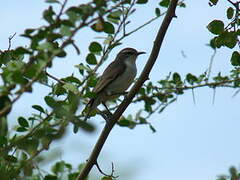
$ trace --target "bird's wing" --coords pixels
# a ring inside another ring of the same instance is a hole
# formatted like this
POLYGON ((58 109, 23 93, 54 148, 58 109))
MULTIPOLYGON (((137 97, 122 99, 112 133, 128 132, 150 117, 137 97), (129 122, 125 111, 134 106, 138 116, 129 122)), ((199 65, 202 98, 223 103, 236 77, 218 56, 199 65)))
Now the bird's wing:
POLYGON ((106 87, 114 80, 120 75, 124 72, 125 68, 121 63, 121 66, 118 62, 114 61, 105 69, 105 70, 97 83, 97 84, 94 89, 93 91, 96 93, 99 93, 100 92, 106 87))

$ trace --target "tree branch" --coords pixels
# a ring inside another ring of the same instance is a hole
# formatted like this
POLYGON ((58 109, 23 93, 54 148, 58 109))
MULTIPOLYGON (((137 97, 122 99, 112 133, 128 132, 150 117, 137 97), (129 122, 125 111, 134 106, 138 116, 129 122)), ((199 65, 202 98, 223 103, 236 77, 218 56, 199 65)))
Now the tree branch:
POLYGON ((126 109, 138 91, 147 79, 157 59, 163 40, 170 23, 173 17, 176 17, 175 12, 176 7, 178 2, 178 0, 171 0, 170 5, 159 30, 153 46, 152 51, 146 65, 145 66, 139 78, 130 91, 128 95, 119 106, 117 110, 114 113, 109 123, 106 123, 106 124, 93 150, 85 166, 82 170, 77 178, 77 180, 84 180, 88 175, 95 163, 101 151, 106 140, 112 129, 122 114, 126 109))

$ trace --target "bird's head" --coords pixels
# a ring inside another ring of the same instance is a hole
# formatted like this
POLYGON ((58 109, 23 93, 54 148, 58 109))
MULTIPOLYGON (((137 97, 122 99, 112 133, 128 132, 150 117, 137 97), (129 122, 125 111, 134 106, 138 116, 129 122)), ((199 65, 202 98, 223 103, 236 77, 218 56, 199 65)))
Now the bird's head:
POLYGON ((145 54, 145 52, 138 52, 136 49, 132 48, 126 48, 122 49, 119 53, 118 52, 117 59, 122 60, 129 60, 131 59, 135 61, 138 56, 142 54, 145 54))

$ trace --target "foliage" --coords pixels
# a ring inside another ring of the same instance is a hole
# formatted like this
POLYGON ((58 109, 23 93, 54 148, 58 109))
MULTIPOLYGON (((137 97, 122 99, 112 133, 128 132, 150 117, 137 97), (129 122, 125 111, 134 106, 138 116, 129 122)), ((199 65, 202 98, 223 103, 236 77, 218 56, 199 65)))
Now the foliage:
MULTIPOLYGON (((139 6, 146 4, 148 0, 127 0, 123 1, 117 0, 106 1, 94 0, 88 3, 74 6, 67 6, 67 0, 61 2, 57 0, 45 0, 50 6, 41 14, 46 24, 37 28, 27 28, 21 36, 29 40, 29 44, 12 49, 11 44, 13 36, 9 38, 9 46, 7 50, 0 50, 0 57, 1 78, 0 93, 0 173, 2 178, 6 180, 25 178, 31 180, 43 179, 48 180, 59 179, 65 175, 69 180, 76 179, 80 169, 85 165, 81 164, 76 170, 71 164, 61 161, 53 165, 51 174, 42 173, 38 166, 42 152, 51 148, 51 143, 64 137, 66 130, 72 123, 75 134, 80 130, 93 132, 95 127, 88 122, 83 121, 85 115, 77 111, 80 104, 86 104, 86 99, 94 96, 90 89, 96 85, 97 78, 95 73, 115 47, 121 45, 123 39, 129 36, 161 16, 169 5, 170 0, 159 0, 159 6, 155 8, 153 18, 139 27, 127 33, 126 26, 130 23, 129 19, 139 6), (89 45, 85 60, 75 66, 79 72, 78 76, 73 75, 59 79, 46 72, 53 67, 53 61, 66 58, 68 54, 67 47, 73 47, 79 55, 80 49, 76 46, 74 36, 85 28, 103 36, 103 41, 92 41, 89 45), (19 116, 16 121, 17 126, 13 131, 9 128, 8 115, 14 107, 14 103, 20 100, 25 93, 32 93, 34 84, 40 84, 49 87, 49 93, 42 96, 46 104, 44 107, 38 104, 32 104, 32 115, 28 117, 19 116), (51 78, 57 82, 52 83, 51 78), (60 7, 58 12, 55 7, 60 7)), ((120 118, 118 125, 132 129, 141 124, 147 124, 152 131, 156 131, 148 120, 154 112, 160 113, 178 98, 188 90, 193 90, 200 87, 214 88, 221 87, 240 88, 240 54, 236 48, 239 44, 239 3, 230 3, 226 13, 228 23, 218 20, 212 20, 206 27, 214 35, 209 44, 214 50, 225 47, 232 51, 232 55, 229 59, 233 69, 226 77, 220 73, 213 77, 210 76, 210 69, 197 76, 190 73, 181 76, 178 72, 171 73, 164 79, 160 80, 156 83, 149 82, 143 86, 137 94, 133 102, 143 105, 135 114, 120 118)), ((122 99, 111 103, 111 111, 115 110, 122 99)), ((218 0, 210 0, 209 5, 214 6, 218 4, 218 0)), ((178 7, 185 7, 184 2, 180 1, 178 7)), ((113 179, 106 176, 101 179, 113 179)))

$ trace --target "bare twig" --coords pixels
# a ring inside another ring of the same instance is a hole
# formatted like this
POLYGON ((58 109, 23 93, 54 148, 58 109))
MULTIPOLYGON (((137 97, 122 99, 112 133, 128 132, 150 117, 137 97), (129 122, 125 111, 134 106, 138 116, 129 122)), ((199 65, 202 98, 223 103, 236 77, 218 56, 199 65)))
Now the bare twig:
POLYGON ((114 166, 112 162, 112 170, 110 175, 107 174, 102 171, 98 163, 96 162, 95 164, 99 172, 105 176, 115 178, 119 177, 117 176, 112 175, 114 174, 114 166))
POLYGON ((60 84, 64 85, 66 83, 64 81, 58 78, 57 78, 54 76, 50 74, 46 71, 45 70, 45 74, 49 77, 56 81, 60 84))
POLYGON ((11 42, 15 35, 16 35, 16 31, 14 34, 9 36, 8 41, 9 42, 8 49, 9 51, 11 48, 11 46, 12 42, 11 42))
POLYGON ((176 7, 178 2, 178 0, 171 0, 170 3, 167 13, 158 32, 156 39, 155 39, 151 54, 144 68, 144 69, 139 78, 130 91, 128 95, 119 106, 117 110, 114 113, 109 123, 106 124, 96 144, 95 145, 86 165, 82 170, 77 178, 77 180, 84 180, 91 170, 97 159, 107 138, 111 131, 114 126, 122 114, 126 109, 131 102, 135 95, 147 79, 157 59, 161 46, 167 30, 171 21, 173 17, 176 17, 175 12, 176 7))

